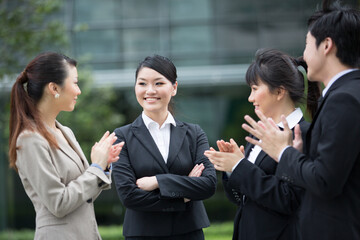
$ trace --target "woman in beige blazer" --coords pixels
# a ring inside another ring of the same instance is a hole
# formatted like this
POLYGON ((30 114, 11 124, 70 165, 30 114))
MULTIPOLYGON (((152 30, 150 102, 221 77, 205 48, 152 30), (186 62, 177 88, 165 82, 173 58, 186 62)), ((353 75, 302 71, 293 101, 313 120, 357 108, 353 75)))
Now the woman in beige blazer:
POLYGON ((116 139, 114 135, 106 132, 99 142, 94 145, 91 152, 91 163, 90 167, 72 131, 55 120, 60 111, 72 111, 75 106, 77 97, 81 92, 78 86, 78 79, 76 65, 76 61, 60 54, 50 52, 41 54, 31 61, 17 79, 12 89, 11 98, 10 132, 9 147, 10 165, 18 172, 26 192, 33 204, 36 212, 36 222, 35 239, 101 239, 98 230, 93 207, 93 202, 103 189, 110 189, 111 179, 111 172, 108 168, 110 163, 118 160, 118 156, 121 150, 123 143, 112 145, 116 139))

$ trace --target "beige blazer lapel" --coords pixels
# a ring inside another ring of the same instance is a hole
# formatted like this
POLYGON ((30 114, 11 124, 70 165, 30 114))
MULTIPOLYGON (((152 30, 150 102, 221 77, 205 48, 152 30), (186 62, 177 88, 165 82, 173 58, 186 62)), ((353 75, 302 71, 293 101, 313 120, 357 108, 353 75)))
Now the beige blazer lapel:
POLYGON ((89 166, 85 156, 82 151, 80 146, 77 142, 72 132, 63 126, 58 122, 56 120, 56 125, 60 130, 63 134, 67 142, 60 136, 58 134, 54 134, 58 143, 60 150, 66 154, 69 158, 75 162, 81 171, 82 172, 84 172, 87 167, 89 166))

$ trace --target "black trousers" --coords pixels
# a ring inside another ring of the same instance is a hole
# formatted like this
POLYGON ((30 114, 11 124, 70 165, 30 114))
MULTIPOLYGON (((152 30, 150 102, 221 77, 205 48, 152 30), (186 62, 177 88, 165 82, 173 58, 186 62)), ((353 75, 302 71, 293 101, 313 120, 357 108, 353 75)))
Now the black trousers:
POLYGON ((204 236, 203 231, 202 229, 188 233, 179 235, 167 236, 151 236, 129 237, 125 237, 125 240, 204 240, 204 236))

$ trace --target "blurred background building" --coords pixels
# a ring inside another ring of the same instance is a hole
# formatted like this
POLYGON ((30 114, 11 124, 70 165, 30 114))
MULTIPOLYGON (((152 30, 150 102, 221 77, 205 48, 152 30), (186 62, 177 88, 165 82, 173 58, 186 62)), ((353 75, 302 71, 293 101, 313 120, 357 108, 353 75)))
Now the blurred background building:
MULTIPOLYGON (((156 54, 164 55, 172 59, 178 69, 178 79, 179 85, 178 94, 175 98, 175 114, 178 119, 199 124, 207 133, 210 145, 214 146, 217 139, 234 137, 241 144, 245 144, 244 138, 245 134, 242 130, 243 116, 252 112, 252 105, 246 101, 250 90, 243 79, 247 68, 258 48, 276 48, 295 56, 301 56, 305 42, 307 18, 314 12, 319 1, 305 0, 150 0, 63 0, 60 11, 50 18, 59 20, 64 24, 70 47, 66 52, 72 57, 86 63, 78 67, 91 69, 90 77, 94 79, 92 89, 111 88, 115 97, 111 104, 118 110, 121 116, 114 126, 120 126, 134 120, 141 110, 137 104, 133 89, 137 64, 146 56, 156 54)), ((6 153, 7 139, 2 138, 2 147, 0 169, 0 229, 34 227, 34 211, 30 201, 27 197, 17 175, 12 170, 8 170, 6 153)), ((113 185, 113 190, 103 193, 96 203, 95 208, 99 224, 121 224, 124 212, 113 185)), ((233 220, 234 208, 226 199, 220 184, 216 195, 205 202, 211 221, 233 220)), ((2 86, 2 98, 8 99, 7 86, 2 86)), ((77 128, 64 120, 63 124, 70 125, 78 137, 77 128)), ((346 1, 359 6, 359 1, 346 1)), ((94 113, 93 118, 102 118, 94 113)), ((8 110, 8 105, 1 109, 8 110)), ((81 118, 80 113, 74 113, 81 118)), ((98 125, 90 127, 97 129, 98 125)))
POLYGON ((244 74, 257 49, 262 48, 277 48, 295 56, 302 55, 306 30, 306 20, 316 7, 316 1, 308 0, 267 1, 263 0, 246 1, 242 0, 150 0, 67 0, 61 16, 67 28, 76 31, 69 31, 72 53, 75 58, 85 57, 94 70, 95 86, 111 86, 117 88, 130 99, 136 109, 137 104, 132 89, 134 85, 134 73, 138 63, 146 56, 156 53, 171 58, 178 68, 179 96, 175 99, 177 112, 181 119, 199 123, 206 131, 212 143, 221 136, 229 118, 234 114, 228 110, 232 109, 232 100, 241 99, 245 105, 249 89, 244 84, 244 74))

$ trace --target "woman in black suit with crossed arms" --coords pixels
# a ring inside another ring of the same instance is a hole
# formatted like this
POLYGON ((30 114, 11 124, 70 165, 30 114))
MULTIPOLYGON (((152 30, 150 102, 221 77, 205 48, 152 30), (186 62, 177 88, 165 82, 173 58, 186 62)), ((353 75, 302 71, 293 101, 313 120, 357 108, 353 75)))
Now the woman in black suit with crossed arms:
POLYGON ((120 155, 121 161, 113 165, 113 175, 117 191, 121 201, 126 208, 123 230, 125 239, 182 239, 195 240, 204 239, 202 228, 209 227, 209 221, 202 200, 210 197, 214 194, 216 186, 216 173, 214 167, 203 153, 209 148, 207 137, 201 128, 195 124, 185 123, 175 119, 169 111, 169 103, 172 97, 176 95, 178 84, 176 80, 177 76, 175 65, 166 57, 155 55, 146 58, 142 61, 136 71, 135 93, 137 100, 143 109, 142 113, 133 123, 116 129, 115 132, 119 142, 124 141, 125 145, 120 155))

